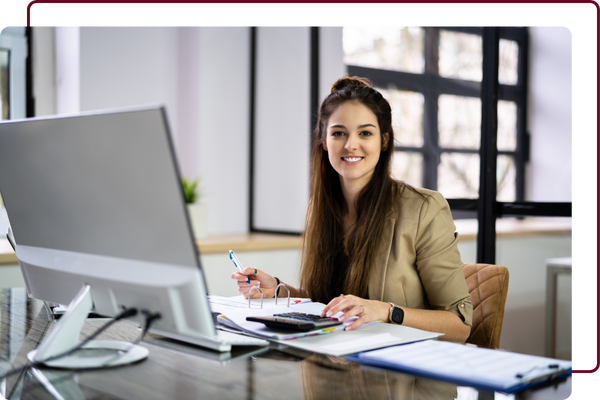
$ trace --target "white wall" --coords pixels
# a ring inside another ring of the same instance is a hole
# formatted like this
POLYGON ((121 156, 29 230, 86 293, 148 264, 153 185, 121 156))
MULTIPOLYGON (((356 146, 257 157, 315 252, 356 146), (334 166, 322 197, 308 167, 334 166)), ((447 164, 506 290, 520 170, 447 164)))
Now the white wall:
POLYGON ((255 154, 254 224, 258 229, 300 231, 304 228, 304 217, 308 200, 308 180, 310 131, 310 31, 308 27, 288 28, 261 27, 257 29, 255 154))
MULTIPOLYGON (((200 177, 204 203, 208 204, 208 230, 210 234, 248 231, 249 217, 249 186, 250 28, 56 28, 56 113, 63 113, 160 103, 166 106, 182 172, 190 178, 200 177)), ((257 28, 257 72, 255 130, 256 143, 255 174, 255 226, 264 229, 299 231, 303 229, 305 209, 308 197, 308 169, 310 134, 309 86, 309 28, 257 28)), ((325 28, 322 33, 321 55, 323 60, 321 94, 327 93, 332 82, 343 74, 341 29, 325 28)), ((40 102, 50 108, 48 96, 40 95, 40 102)))
MULTIPOLYGON (((56 75, 55 88, 55 106, 48 105, 48 108, 56 110, 56 114, 67 114, 76 113, 81 110, 80 99, 80 41, 79 28, 75 27, 59 27, 55 29, 55 71, 56 75)), ((44 77, 36 75, 34 79, 34 85, 38 87, 42 85, 47 86, 46 84, 42 84, 44 77)), ((47 56, 49 54, 41 54, 42 48, 39 44, 35 46, 39 49, 38 57, 47 56)), ((48 60, 45 62, 52 62, 52 60, 48 60)), ((38 91, 36 87, 33 92, 38 91)))
MULTIPOLYGON (((197 86, 190 85, 190 91, 195 91, 199 97, 199 101, 195 109, 189 111, 194 115, 197 128, 182 132, 188 139, 197 136, 196 140, 179 149, 183 153, 185 146, 190 152, 181 156, 184 161, 197 163, 188 169, 201 178, 205 201, 208 206, 208 224, 207 229, 209 233, 246 232, 248 228, 248 203, 249 183, 247 168, 249 161, 249 120, 250 32, 248 28, 190 28, 195 30, 199 40, 199 64, 197 69, 199 73, 197 86)), ((182 83, 191 78, 194 70, 182 75, 182 83)), ((185 64, 186 52, 179 54, 182 59, 181 64, 185 64)), ((186 35, 183 30, 181 34, 182 41, 186 35)), ((182 97, 180 103, 188 102, 182 97)))
POLYGON ((41 116, 52 115, 56 114, 56 66, 55 39, 55 29, 50 27, 40 27, 32 30, 33 38, 33 53, 40 56, 33 57, 33 74, 37 79, 33 87, 33 95, 36 100, 35 105, 35 116, 41 116))
POLYGON ((572 92, 571 35, 569 29, 562 27, 532 27, 530 31, 530 58, 528 116, 531 139, 531 156, 526 175, 526 199, 532 201, 571 201, 572 169, 572 156, 571 151, 572 127, 572 92))

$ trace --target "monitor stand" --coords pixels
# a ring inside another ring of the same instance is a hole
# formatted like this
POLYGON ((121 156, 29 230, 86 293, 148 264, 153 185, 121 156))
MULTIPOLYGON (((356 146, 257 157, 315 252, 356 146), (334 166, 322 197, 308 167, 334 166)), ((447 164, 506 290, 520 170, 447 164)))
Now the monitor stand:
POLYGON ((78 293, 70 304, 67 311, 60 319, 38 348, 28 353, 28 359, 32 362, 55 368, 72 369, 86 369, 101 368, 124 365, 145 359, 149 355, 149 350, 141 346, 126 342, 118 341, 94 340, 87 343, 78 350, 66 356, 54 359, 51 358, 66 352, 80 344, 79 334, 93 306, 90 286, 86 285, 78 293))

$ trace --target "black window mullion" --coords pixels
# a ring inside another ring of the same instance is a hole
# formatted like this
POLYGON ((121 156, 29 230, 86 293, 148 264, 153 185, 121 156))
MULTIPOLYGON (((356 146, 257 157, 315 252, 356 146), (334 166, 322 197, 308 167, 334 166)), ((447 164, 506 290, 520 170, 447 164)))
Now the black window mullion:
POLYGON ((438 121, 438 93, 436 88, 435 81, 439 73, 439 30, 435 28, 425 28, 425 66, 424 75, 426 86, 421 90, 424 97, 423 130, 424 139, 423 170, 424 186, 433 190, 437 190, 438 172, 438 168, 440 160, 438 121))
POLYGON ((526 96, 528 84, 528 58, 529 48, 528 31, 524 29, 520 31, 522 35, 521 39, 517 42, 519 46, 518 59, 518 86, 521 101, 517 102, 517 152, 515 157, 516 165, 516 201, 523 201, 525 198, 525 166, 529 159, 529 138, 527 130, 527 105, 526 96))
POLYGON ((394 85, 398 88, 404 90, 422 92, 426 87, 428 82, 423 74, 418 74, 399 71, 383 70, 373 68, 350 65, 348 65, 347 68, 349 75, 359 76, 368 78, 372 80, 375 86, 387 88, 390 83, 394 85))
POLYGON ((497 165, 497 112, 498 90, 499 40, 499 28, 493 27, 487 28, 483 28, 483 73, 481 98, 482 106, 481 138, 480 161, 480 182, 478 206, 477 263, 484 263, 495 264, 496 236, 496 220, 497 216, 496 201, 497 181, 496 177, 497 165))

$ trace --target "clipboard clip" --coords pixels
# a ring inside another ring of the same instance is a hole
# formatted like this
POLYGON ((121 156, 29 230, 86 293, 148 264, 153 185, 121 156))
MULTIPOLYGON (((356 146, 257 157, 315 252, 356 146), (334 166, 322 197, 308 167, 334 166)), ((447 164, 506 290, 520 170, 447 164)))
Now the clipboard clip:
POLYGON ((550 364, 546 366, 535 366, 526 371, 516 374, 515 377, 519 379, 523 379, 524 382, 529 383, 535 383, 543 381, 550 381, 556 379, 559 375, 565 371, 559 368, 559 364, 550 364), (552 369, 553 371, 547 373, 540 376, 537 376, 530 379, 526 379, 527 375, 529 375, 533 372, 542 369, 552 369))

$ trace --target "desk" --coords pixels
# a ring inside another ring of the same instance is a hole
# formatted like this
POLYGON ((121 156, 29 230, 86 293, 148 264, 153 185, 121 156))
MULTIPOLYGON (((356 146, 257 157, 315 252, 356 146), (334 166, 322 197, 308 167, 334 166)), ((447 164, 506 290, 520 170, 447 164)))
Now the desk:
MULTIPOLYGON (((5 383, 0 382, 0 388, 4 388, 3 394, 8 400, 41 399, 57 399, 53 392, 69 399, 269 399, 428 399, 494 399, 494 393, 454 385, 449 383, 386 370, 363 367, 357 364, 275 345, 264 349, 256 348, 222 354, 148 334, 142 344, 150 350, 149 358, 139 363, 114 369, 79 372, 52 370, 30 370, 7 378, 5 383)), ((40 301, 27 299, 23 289, 0 290, 0 375, 12 368, 24 365, 27 352, 36 347, 53 325, 40 301)), ((506 398, 525 399, 566 399, 571 391, 571 377, 563 382, 533 391, 527 391, 506 398)), ((133 340, 139 332, 137 326, 124 322, 115 325, 101 336, 106 339, 133 340)), ((84 334, 90 334, 105 321, 89 320, 84 327, 84 334)))

